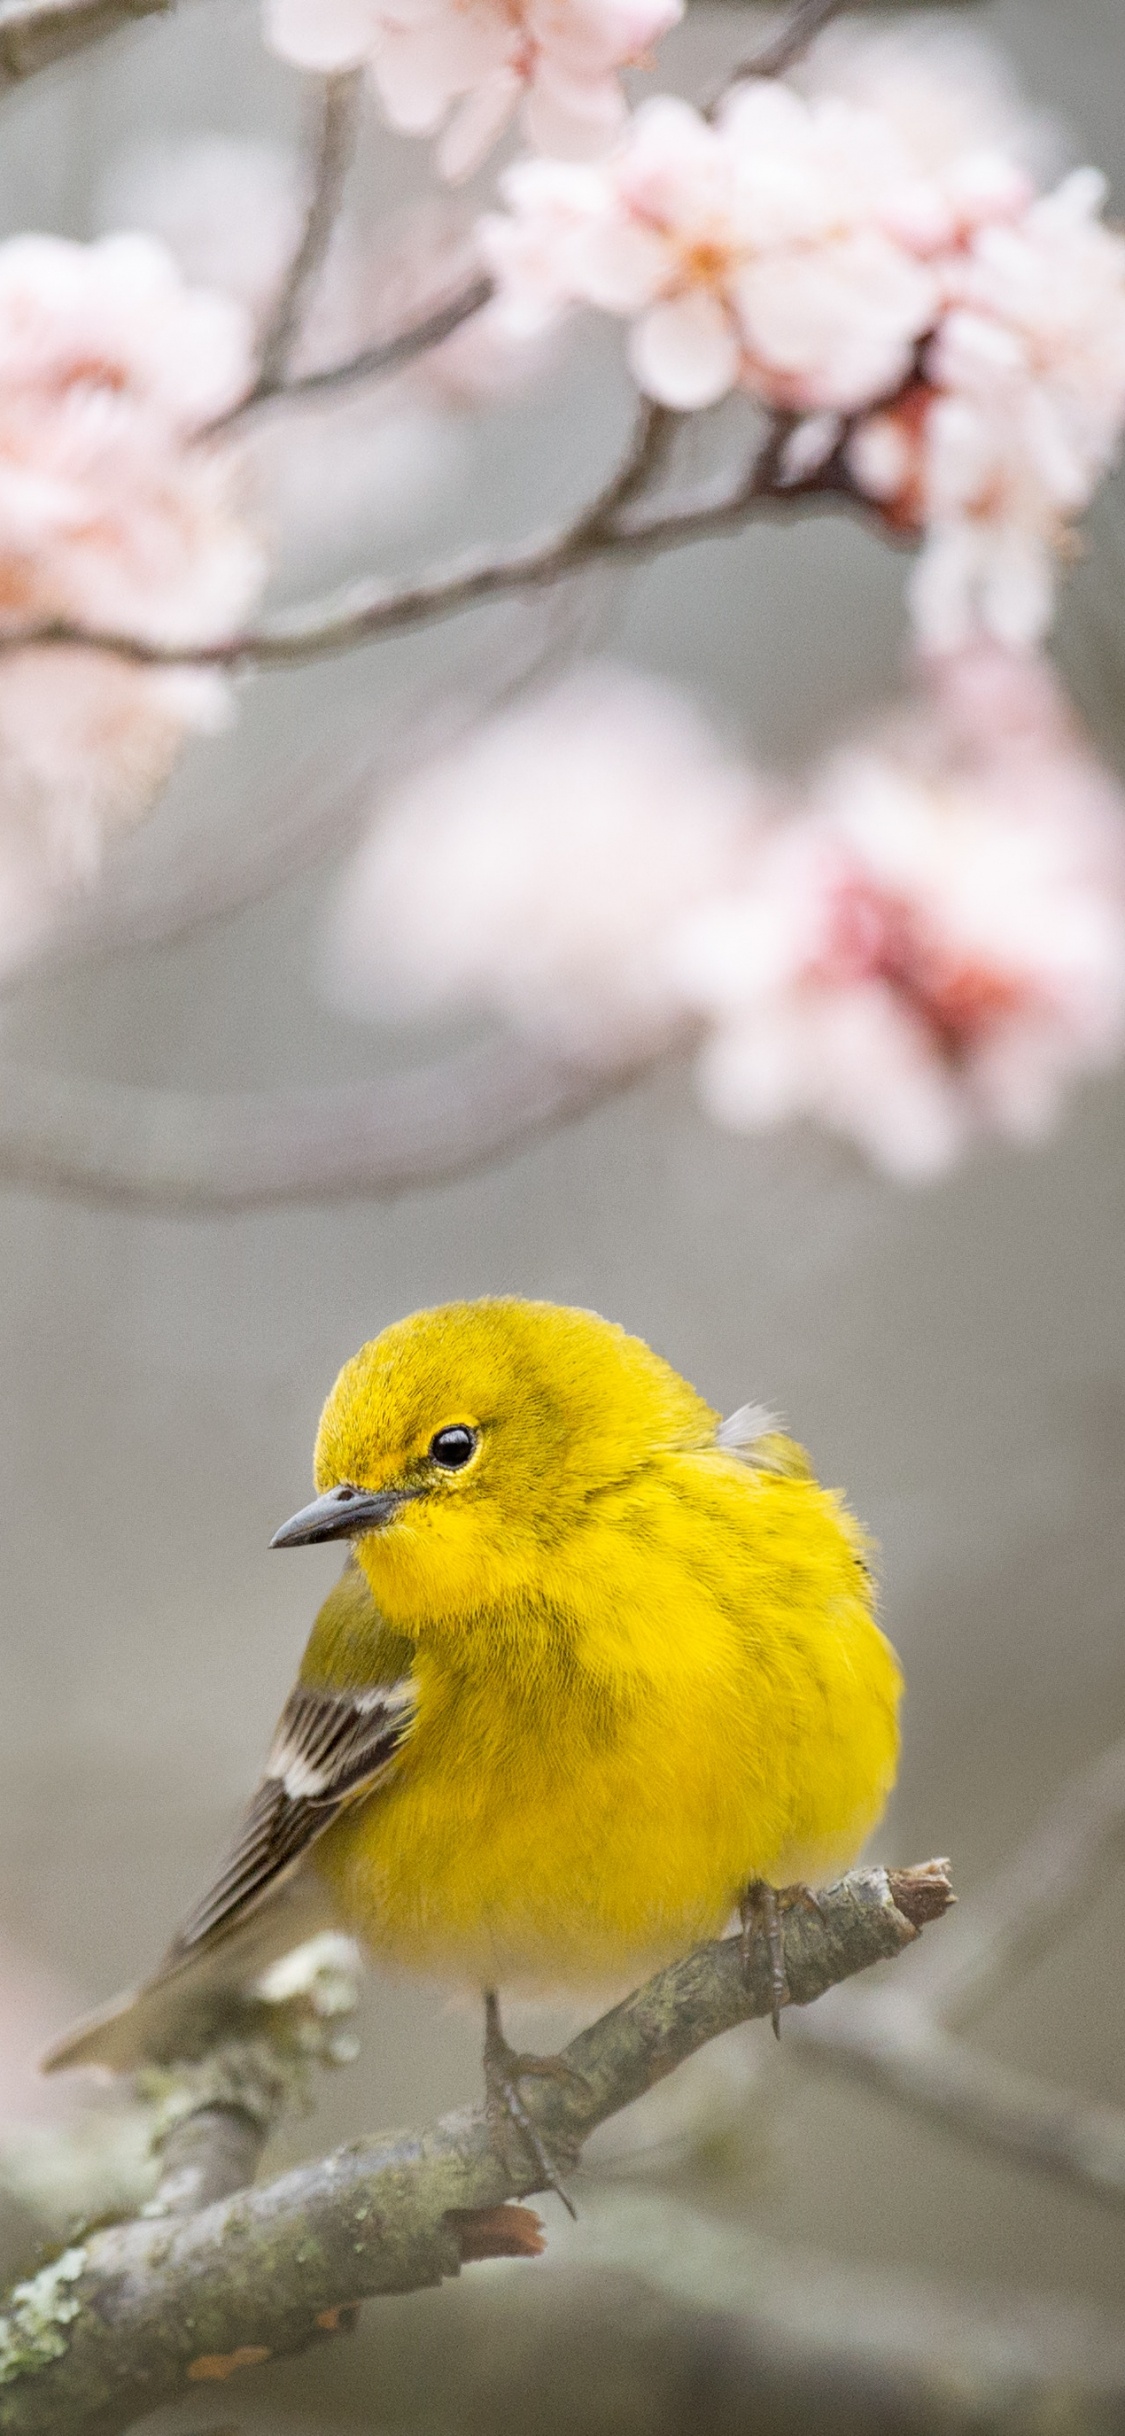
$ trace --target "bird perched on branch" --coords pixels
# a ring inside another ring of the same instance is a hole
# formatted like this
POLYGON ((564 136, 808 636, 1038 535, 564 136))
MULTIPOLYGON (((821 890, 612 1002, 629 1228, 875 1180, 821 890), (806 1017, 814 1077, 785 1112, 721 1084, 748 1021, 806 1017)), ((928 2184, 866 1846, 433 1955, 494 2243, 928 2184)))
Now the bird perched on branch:
POLYGON ((196 2051, 215 1989, 250 1978, 324 1900, 387 1962, 478 1987, 486 1997, 486 2079, 495 2120, 519 2125, 545 2175, 554 2178, 519 2096, 519 2080, 552 2060, 515 2056, 502 2035, 496 1990, 593 1987, 644 1974, 721 1931, 736 1907, 770 1931, 776 2011, 785 1994, 778 1906, 848 1865, 880 1815, 895 1773, 900 1680, 893 1652, 874 1621, 872 1582, 859 1528, 770 1414, 749 1406, 725 1421, 646 1344, 592 1313, 512 1297, 425 1310, 390 1327, 343 1368, 322 1415, 315 1455, 317 1497, 276 1534, 275 1548, 344 1539, 355 1552, 319 1614, 263 1776, 221 1871, 147 1986, 65 2040, 48 2067, 102 2061, 120 2069, 196 2051))

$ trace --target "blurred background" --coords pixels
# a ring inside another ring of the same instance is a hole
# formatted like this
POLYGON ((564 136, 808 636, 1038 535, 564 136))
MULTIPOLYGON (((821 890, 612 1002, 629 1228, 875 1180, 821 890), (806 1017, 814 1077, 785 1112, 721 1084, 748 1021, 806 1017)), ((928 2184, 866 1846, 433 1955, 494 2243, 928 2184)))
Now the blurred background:
MULTIPOLYGON (((675 1068, 483 1174, 405 1199, 225 1217, 139 1216, 15 1190, 0 1194, 0 1311, 4 1560, 0 1919, 40 2031, 146 1971, 207 1875, 258 1765, 336 1553, 268 1554, 269 1534, 306 1496, 318 1407, 342 1359, 397 1314, 442 1298, 508 1290, 592 1305, 643 1334, 724 1410, 756 1397, 778 1407, 879 1539, 887 1622, 909 1686, 903 1773, 876 1855, 902 1863, 949 1851, 964 1894, 1008 1854, 1070 1772, 1125 1727, 1125 1077, 1085 1085, 1044 1148, 984 1147, 946 1181, 904 1189, 811 1129, 748 1141, 708 1125, 675 1068)), ((722 2235, 731 2275, 747 2239, 869 2276, 934 2278, 945 2293, 1014 2291, 1110 2314, 1121 2304, 1122 2217, 811 2067, 761 2025, 732 2035, 733 2063, 712 2066, 718 2130, 691 2151, 676 2188, 722 2235)), ((552 2201, 546 2269, 478 2269, 455 2291, 368 2306, 356 2339, 239 2381, 237 2394, 161 2415, 153 2429, 559 2428, 595 2431, 733 2423, 672 2338, 688 2305, 629 2257, 628 2196, 656 2189, 617 2158, 567 2232, 552 2201), (588 2330, 584 2366, 554 2337, 551 2294, 565 2290, 588 2330), (530 2293, 516 2334, 506 2298, 518 2276, 530 2293)), ((840 518, 747 533, 588 583, 576 610, 594 644, 695 686, 728 736, 783 764, 902 682, 901 562, 878 539, 840 518)), ((219 1090, 338 1080, 404 1064, 426 1045, 333 1014, 317 986, 332 861, 238 913, 168 943, 55 958, 8 992, 5 1052, 76 1075, 219 1090)), ((0 187, 3 228, 97 234, 146 145, 205 134, 301 141, 300 83, 261 48, 256 7, 197 0, 6 99, 0 187)), ((543 609, 517 606, 245 688, 236 725, 191 749, 160 812, 161 844, 267 822, 311 753, 331 772, 404 698, 471 686, 493 659, 550 644, 543 609)), ((483 529, 513 535, 564 510, 612 460, 628 411, 614 350, 561 361, 543 390, 431 435, 406 439, 384 530, 353 535, 357 563, 412 564, 483 529)), ((1095 2098, 1124 2100, 1120 1993, 1125 1884, 1107 1869, 1082 1918, 980 2025, 981 2047, 1095 2098)), ((478 2091, 478 2023, 423 1989, 371 1976, 361 2053, 276 2153, 306 2155, 364 2129, 423 2120, 478 2091)), ((1073 139, 1125 195, 1125 26, 1116 0, 1001 0, 973 12, 1073 139)), ((1108 492, 1099 510, 1106 539, 1071 576, 1057 636, 1065 677, 1110 759, 1125 767, 1125 629, 1108 492)), ((665 55, 666 81, 702 94, 732 56, 732 10, 694 3, 665 55)), ((422 175, 415 149, 383 133, 363 158, 372 195, 395 205, 422 175)), ((35 2102, 15 2073, 8 2114, 35 2102)))

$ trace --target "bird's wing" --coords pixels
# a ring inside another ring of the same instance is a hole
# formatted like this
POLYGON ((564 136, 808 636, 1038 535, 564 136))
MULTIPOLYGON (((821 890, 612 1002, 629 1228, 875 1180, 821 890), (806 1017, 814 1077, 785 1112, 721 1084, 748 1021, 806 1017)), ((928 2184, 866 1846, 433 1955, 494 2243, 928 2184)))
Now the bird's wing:
POLYGON ((262 1775, 217 1876, 182 1925, 165 1958, 162 1970, 176 1969, 201 1946, 233 1928, 279 1886, 348 1803, 373 1791, 389 1770, 413 1722, 417 1693, 408 1675, 397 1682, 351 1691, 298 1683, 287 1701, 262 1775))
POLYGON ((416 1695, 413 1679, 406 1673, 394 1680, 351 1691, 299 1682, 286 1705, 262 1776, 214 1882, 186 1920, 151 1981, 80 2024, 43 2060, 45 2071, 95 2062, 125 2072, 146 2061, 167 2062, 207 2051, 235 2001, 268 1963, 325 1924, 326 1895, 300 1867, 312 1846, 350 1802, 372 1792, 385 1779, 413 1723, 416 1695))

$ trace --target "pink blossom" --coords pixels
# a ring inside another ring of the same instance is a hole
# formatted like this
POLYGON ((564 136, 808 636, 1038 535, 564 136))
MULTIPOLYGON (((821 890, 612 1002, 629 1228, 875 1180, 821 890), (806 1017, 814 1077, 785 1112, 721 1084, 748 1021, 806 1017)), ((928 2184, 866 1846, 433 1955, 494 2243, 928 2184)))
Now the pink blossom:
POLYGON ((711 404, 739 384, 771 405, 799 410, 851 409, 898 386, 937 310, 939 287, 928 259, 932 215, 921 209, 918 181, 893 131, 872 112, 829 99, 808 103, 782 83, 762 80, 737 87, 713 126, 686 103, 662 97, 645 105, 608 161, 580 166, 528 161, 515 164, 502 183, 510 215, 485 222, 484 235, 494 269, 515 310, 551 312, 567 302, 584 302, 629 319, 631 368, 645 392, 680 410, 711 404))
POLYGON ((932 662, 920 698, 882 726, 832 754, 789 799, 725 758, 686 706, 650 681, 605 669, 585 671, 416 775, 388 805, 349 879, 333 930, 334 989, 360 1012, 429 1015, 456 1008, 494 1013, 562 1055, 602 1064, 694 1043, 702 1102, 721 1123, 752 1130, 805 1115, 853 1139, 888 1172, 912 1178, 938 1173, 990 1129, 1029 1139, 1051 1123, 1068 1080, 1107 1065, 1125 1045, 1125 798, 1082 739, 1046 665, 993 647, 932 662))
POLYGON ((1076 733, 1046 666, 992 651, 934 665, 928 700, 881 732, 833 755, 813 778, 802 812, 760 838, 741 885, 682 924, 670 952, 689 1004, 710 1030, 698 1068, 704 1102, 722 1122, 752 1129, 805 1113, 854 1138, 879 1164, 904 1177, 939 1173, 985 1127, 1032 1138, 1052 1121, 1066 1080, 1109 1063, 1125 1039, 1125 801, 1076 733))
POLYGON ((298 66, 323 72, 366 66, 387 122, 406 134, 440 134, 439 165, 451 179, 467 175, 487 155, 518 107, 527 138, 540 150, 579 156, 599 150, 619 132, 626 114, 617 71, 642 59, 681 14, 682 0, 266 0, 266 34, 275 50, 298 66))
POLYGON ((682 1018, 682 991, 662 966, 661 944, 674 920, 727 882, 760 812, 752 780, 727 760, 694 712, 671 689, 622 669, 589 667, 534 702, 484 726, 468 744, 421 770, 387 803, 348 881, 333 928, 334 988, 361 1011, 427 1014, 455 1005, 495 1012, 565 1054, 608 1060, 665 1044, 682 1018))
POLYGON ((944 270, 944 310, 926 357, 924 379, 903 403, 860 426, 849 452, 855 477, 901 522, 921 529, 925 543, 912 586, 912 605, 921 639, 940 648, 958 648, 982 630, 1018 647, 1038 641, 1051 621, 1057 557, 1071 525, 1116 457, 1125 423, 1125 240, 1101 224, 1104 184, 1096 172, 1080 169, 1013 222, 982 227, 944 270))
POLYGON ((190 645, 226 633, 257 591, 265 570, 261 546, 247 523, 236 462, 229 450, 197 440, 198 429, 233 403, 251 376, 250 330, 245 314, 229 298, 185 287, 165 249, 143 237, 115 237, 90 246, 30 235, 0 245, 0 622, 17 627, 53 619, 134 633, 168 645, 190 645))
POLYGON ((884 23, 840 21, 829 26, 792 74, 798 89, 815 96, 831 95, 876 113, 893 131, 929 199, 924 206, 946 245, 984 222, 1011 216, 1026 208, 1044 178, 1056 172, 1061 152, 1060 132, 1046 114, 1028 106, 1004 53, 975 26, 926 17, 884 23))
POLYGON ((502 181, 508 211, 486 218, 481 233, 512 328, 531 332, 580 303, 627 320, 630 367, 644 392, 681 412, 707 407, 739 386, 766 405, 803 418, 786 447, 786 478, 810 471, 844 438, 853 477, 893 523, 924 539, 910 598, 922 642, 954 650, 980 634, 1027 647, 1049 624, 1059 551, 1117 453, 1125 423, 1125 239, 1103 225, 1104 183, 1095 171, 1079 170, 1038 196, 1032 171, 1045 152, 1044 128, 1025 113, 986 49, 940 28, 930 34, 838 31, 793 83, 754 79, 734 87, 713 121, 668 97, 644 105, 609 156, 595 162, 518 161, 502 181), (837 417, 859 418, 847 435, 837 417))
POLYGON ((0 967, 16 963, 38 943, 67 896, 96 880, 107 840, 141 818, 168 776, 188 731, 213 729, 224 715, 225 692, 218 680, 198 671, 141 669, 111 656, 74 648, 0 653, 0 967))
POLYGON ((164 431, 186 437, 234 403, 247 379, 249 338, 245 317, 225 296, 185 287, 167 250, 145 236, 116 235, 88 246, 49 236, 23 235, 0 244, 0 382, 4 389, 35 390, 48 405, 82 394, 109 419, 114 404, 148 412, 164 431))

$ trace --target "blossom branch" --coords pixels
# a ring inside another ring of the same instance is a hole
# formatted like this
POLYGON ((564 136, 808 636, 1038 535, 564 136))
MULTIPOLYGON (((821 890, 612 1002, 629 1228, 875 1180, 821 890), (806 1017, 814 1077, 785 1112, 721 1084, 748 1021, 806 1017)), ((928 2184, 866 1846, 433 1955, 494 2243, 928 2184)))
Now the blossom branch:
POLYGON ((541 1132, 579 1117, 632 1079, 637 1067, 579 1067, 506 1039, 396 1077, 317 1091, 206 1095, 56 1076, 9 1064, 0 1069, 0 1175, 6 1182, 127 1208, 175 1211, 232 1211, 300 1201, 319 1202, 360 1193, 389 1197, 444 1182, 506 1155, 541 1132))
POLYGON ((228 421, 267 401, 309 400, 400 370, 440 344, 484 308, 494 294, 494 283, 482 273, 466 285, 458 294, 388 340, 374 344, 343 361, 303 375, 289 376, 265 388, 259 383, 228 421))
POLYGON ((0 92, 147 16, 170 13, 176 0, 0 0, 0 92))
POLYGON ((777 34, 732 73, 728 81, 729 85, 756 76, 769 77, 781 75, 798 62, 825 26, 848 5, 848 0, 797 0, 797 4, 777 34))
MULTIPOLYGON (((361 2143, 181 2219, 139 2221, 96 2234, 14 2293, 0 2329, 0 2429, 4 2436, 94 2436, 182 2392, 184 2383, 305 2347, 362 2298, 431 2286, 458 2273, 465 2259, 538 2247, 526 2215, 503 2205, 542 2187, 539 2174, 501 2162, 480 2107, 446 2117, 423 2133, 361 2143)), ((768 1941, 759 1935, 745 1960, 739 1938, 711 1944, 661 1973, 570 2043, 566 2079, 527 2083, 527 2111, 555 2156, 575 2159, 589 2134, 711 2039, 772 2009, 768 1941)), ((789 2003, 807 2006, 842 1978, 901 1952, 953 1900, 944 1864, 930 1863, 918 1870, 856 1870, 821 1897, 817 1911, 793 1910, 784 1920, 789 2003)))
MULTIPOLYGON (((755 513, 782 513, 805 506, 848 506, 884 522, 846 476, 842 442, 827 463, 810 475, 789 482, 783 468, 784 444, 792 427, 790 418, 777 417, 747 472, 628 517, 624 511, 647 471, 647 461, 635 475, 633 450, 605 491, 562 530, 504 552, 470 557, 398 589, 373 579, 348 588, 345 593, 286 612, 268 624, 208 645, 176 649, 124 634, 98 633, 57 620, 0 637, 0 650, 79 644, 145 666, 194 665, 246 670, 297 665, 462 613, 482 602, 555 585, 587 565, 607 557, 646 557, 739 528, 755 513)), ((665 426, 653 418, 641 417, 647 445, 665 426)))
POLYGON ((302 234, 263 335, 255 384, 237 412, 277 394, 285 387, 290 357, 299 338, 304 311, 321 273, 337 222, 358 129, 363 84, 362 71, 352 70, 325 79, 317 153, 308 207, 302 234))

